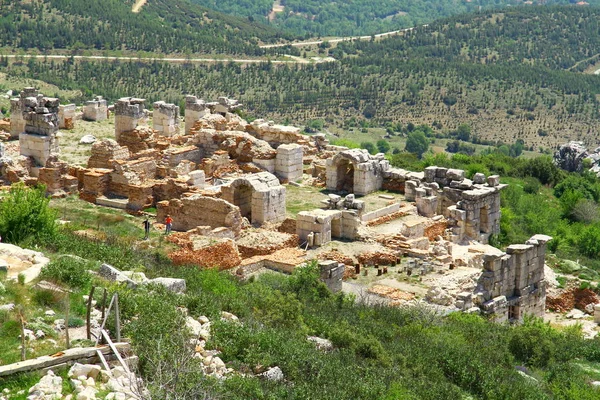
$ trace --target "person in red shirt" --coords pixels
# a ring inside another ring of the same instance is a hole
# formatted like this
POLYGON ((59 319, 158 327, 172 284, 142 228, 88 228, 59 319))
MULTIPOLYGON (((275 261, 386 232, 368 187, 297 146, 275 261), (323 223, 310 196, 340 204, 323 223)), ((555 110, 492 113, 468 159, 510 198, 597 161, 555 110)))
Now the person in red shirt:
POLYGON ((170 234, 171 232, 172 223, 173 221, 170 215, 167 215, 165 219, 165 234, 170 234))

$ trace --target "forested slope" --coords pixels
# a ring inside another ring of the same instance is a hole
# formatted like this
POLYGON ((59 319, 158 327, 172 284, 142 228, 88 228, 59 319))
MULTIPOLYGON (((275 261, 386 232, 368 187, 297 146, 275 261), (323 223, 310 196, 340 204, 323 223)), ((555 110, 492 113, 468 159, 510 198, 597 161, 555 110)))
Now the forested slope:
POLYGON ((283 35, 276 29, 259 24, 249 22, 247 18, 241 18, 225 15, 191 3, 187 0, 150 0, 139 13, 132 13, 133 0, 111 0, 95 1, 73 0, 46 0, 22 1, 0 0, 0 47, 29 50, 36 49, 43 51, 58 49, 127 50, 163 53, 194 53, 263 54, 257 45, 258 41, 274 41, 283 35))
MULTIPOLYGON (((270 24, 301 35, 343 36, 354 35, 367 35, 430 23, 436 19, 476 11, 524 4, 522 0, 481 0, 477 1, 427 0, 420 1, 400 0, 361 0, 345 1, 323 0, 281 0, 280 4, 284 7, 283 12, 272 14, 270 24)), ((228 14, 250 17, 256 21, 268 22, 267 17, 273 8, 273 0, 192 0, 199 4, 228 14)), ((567 0, 551 0, 538 3, 547 5, 575 3, 567 0)), ((587 0, 592 5, 600 4, 599 0, 587 0)), ((531 5, 533 12, 541 7, 531 5)))
POLYGON ((418 58, 424 58, 448 61, 460 61, 491 64, 529 64, 549 67, 555 69, 568 69, 579 64, 579 70, 583 70, 589 63, 581 62, 591 58, 590 62, 596 62, 600 51, 600 8, 594 7, 521 7, 489 12, 461 15, 439 20, 433 23, 408 32, 403 37, 395 37, 374 43, 361 42, 343 43, 339 46, 348 54, 364 54, 372 58, 391 57, 408 60, 418 58))

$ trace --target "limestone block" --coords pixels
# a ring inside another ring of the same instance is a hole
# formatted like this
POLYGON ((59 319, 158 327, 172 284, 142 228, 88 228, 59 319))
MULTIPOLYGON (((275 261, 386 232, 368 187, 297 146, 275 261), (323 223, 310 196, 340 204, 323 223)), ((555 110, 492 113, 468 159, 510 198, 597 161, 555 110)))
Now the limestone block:
POLYGON ((465 179, 465 172, 464 170, 456 169, 448 169, 446 173, 446 178, 449 179, 453 181, 461 181, 465 179))
POLYGON ((497 187, 499 184, 499 175, 491 175, 493 176, 489 176, 487 180, 489 186, 492 187, 497 187))
POLYGON ((473 177, 473 183, 476 184, 483 184, 487 181, 486 180, 485 174, 481 173, 475 173, 473 177))

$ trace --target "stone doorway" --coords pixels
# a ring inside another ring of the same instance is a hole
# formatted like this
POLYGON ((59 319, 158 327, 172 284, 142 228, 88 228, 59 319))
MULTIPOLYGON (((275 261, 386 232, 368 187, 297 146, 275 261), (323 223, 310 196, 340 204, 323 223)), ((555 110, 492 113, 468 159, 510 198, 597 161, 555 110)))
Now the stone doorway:
POLYGON ((480 210, 480 233, 489 233, 491 230, 489 224, 489 207, 482 207, 480 210))
POLYGON ((234 192, 233 204, 239 207, 240 209, 241 216, 246 218, 250 221, 252 221, 252 199, 253 191, 252 187, 248 184, 244 184, 237 187, 234 192))
POLYGON ((353 163, 346 159, 342 159, 337 166, 337 174, 336 191, 341 192, 354 193, 354 173, 355 171, 353 163))

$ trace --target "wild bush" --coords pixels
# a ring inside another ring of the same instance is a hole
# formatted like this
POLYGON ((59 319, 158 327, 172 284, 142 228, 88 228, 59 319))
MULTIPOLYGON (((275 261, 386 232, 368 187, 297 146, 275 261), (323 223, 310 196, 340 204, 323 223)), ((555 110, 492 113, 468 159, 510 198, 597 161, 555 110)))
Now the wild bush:
POLYGON ((0 233, 3 241, 11 243, 19 243, 30 237, 36 238, 36 239, 53 237, 56 231, 56 212, 48 206, 49 200, 45 196, 45 186, 38 186, 34 188, 29 188, 22 184, 12 185, 8 193, 0 202, 0 233))

